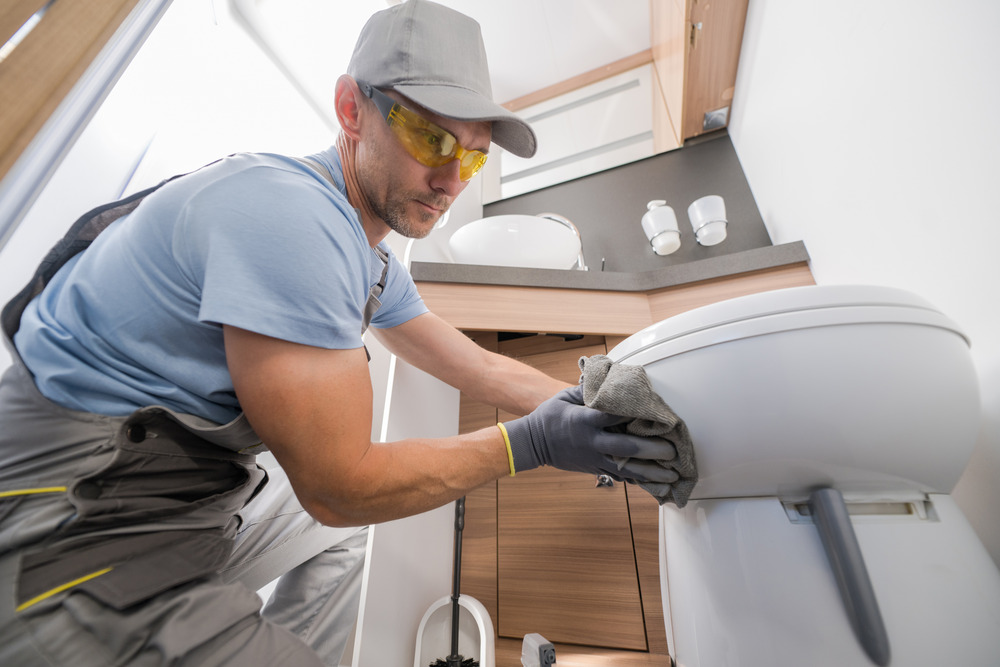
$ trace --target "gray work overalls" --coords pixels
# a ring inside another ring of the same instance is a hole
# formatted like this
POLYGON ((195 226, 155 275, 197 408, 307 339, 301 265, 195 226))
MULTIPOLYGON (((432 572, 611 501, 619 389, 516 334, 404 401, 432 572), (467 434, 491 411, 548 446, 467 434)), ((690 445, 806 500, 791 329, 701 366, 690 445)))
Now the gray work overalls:
MULTIPOLYGON (((113 221, 135 209, 157 186, 84 214, 44 259, 31 281, 1 312, 0 325, 14 361, 0 385, 0 665, 258 665, 320 665, 318 655, 302 641, 315 640, 322 650, 340 650, 353 624, 352 599, 338 600, 332 590, 340 583, 358 591, 367 530, 325 528, 308 518, 294 498, 280 468, 266 472, 254 460, 265 448, 243 415, 223 425, 155 406, 143 408, 124 418, 68 410, 42 397, 12 343, 24 309, 70 257, 84 250, 113 221), (254 590, 280 574, 325 553, 335 554, 312 575, 300 572, 297 583, 314 589, 305 614, 343 616, 331 621, 289 618, 302 612, 293 600, 275 604, 275 618, 290 625, 295 634, 260 617, 260 600, 254 590), (258 517, 247 511, 266 502, 258 517), (323 592, 308 577, 322 578, 323 592)), ((386 266, 370 294, 363 327, 370 321, 385 283, 389 258, 376 249, 386 266)), ((331 181, 322 165, 307 163, 331 181)))

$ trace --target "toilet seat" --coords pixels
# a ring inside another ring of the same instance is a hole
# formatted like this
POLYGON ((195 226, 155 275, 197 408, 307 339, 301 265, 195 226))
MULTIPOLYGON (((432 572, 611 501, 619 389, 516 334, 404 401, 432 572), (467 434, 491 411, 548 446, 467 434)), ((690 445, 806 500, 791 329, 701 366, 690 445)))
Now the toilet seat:
POLYGON ((961 336, 968 344, 968 338, 953 322, 921 297, 901 289, 863 285, 798 286, 796 287, 759 293, 704 306, 658 322, 634 334, 610 351, 609 356, 616 361, 632 365, 643 365, 651 361, 699 347, 747 337, 816 326, 831 326, 847 323, 909 323, 940 327, 961 336))
POLYGON ((969 460, 980 426, 978 383, 966 336, 953 322, 922 299, 903 290, 858 285, 800 287, 747 296, 689 311, 642 330, 608 352, 611 359, 644 368, 654 389, 688 425, 700 478, 684 508, 660 507, 660 580, 668 647, 676 663, 694 667, 742 667, 762 665, 927 665, 944 663, 987 664, 999 652, 1000 636, 990 632, 1000 611, 1000 574, 949 495, 969 460), (843 502, 824 504, 839 493, 843 502), (831 522, 833 504, 840 518, 831 522))
POLYGON ((966 337, 955 323, 918 296, 892 288, 854 285, 797 287, 741 297, 683 313, 642 330, 608 352, 613 361, 645 367, 654 389, 686 423, 694 442, 699 478, 690 499, 775 496, 787 500, 806 497, 819 486, 835 486, 848 498, 916 500, 928 493, 950 493, 967 464, 979 429, 978 381, 966 337))

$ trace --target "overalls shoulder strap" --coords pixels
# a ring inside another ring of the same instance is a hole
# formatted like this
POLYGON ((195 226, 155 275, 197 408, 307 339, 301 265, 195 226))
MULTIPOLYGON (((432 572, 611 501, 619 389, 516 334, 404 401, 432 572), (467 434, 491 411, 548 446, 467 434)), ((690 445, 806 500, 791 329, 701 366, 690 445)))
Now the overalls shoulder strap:
POLYGON ((0 314, 0 325, 8 338, 12 339, 19 328, 21 315, 28 304, 34 297, 41 293, 50 280, 67 261, 84 250, 114 221, 132 212, 144 198, 178 176, 175 176, 156 185, 117 201, 94 208, 79 218, 52 248, 40 263, 31 279, 25 287, 7 303, 0 314))
MULTIPOLYGON (((375 313, 381 305, 380 298, 385 288, 389 266, 389 254, 383 249, 377 245, 372 249, 383 265, 379 281, 370 290, 368 299, 363 313, 362 334, 366 331, 375 313)), ((296 160, 317 172, 336 189, 338 187, 331 173, 327 167, 318 161, 308 157, 301 157, 296 160)))

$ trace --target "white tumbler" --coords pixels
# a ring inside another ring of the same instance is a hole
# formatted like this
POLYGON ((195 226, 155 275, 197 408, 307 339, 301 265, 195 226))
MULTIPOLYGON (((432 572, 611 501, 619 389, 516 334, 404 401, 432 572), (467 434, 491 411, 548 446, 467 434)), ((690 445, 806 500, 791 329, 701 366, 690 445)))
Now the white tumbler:
POLYGON ((688 215, 698 243, 704 246, 714 246, 726 239, 727 233, 727 224, 725 205, 723 198, 717 195, 707 195, 696 200, 688 207, 688 215))
POLYGON ((647 213, 642 217, 641 224, 654 252, 659 255, 668 255, 676 251, 681 245, 678 224, 674 210, 663 200, 654 200, 647 204, 647 213))

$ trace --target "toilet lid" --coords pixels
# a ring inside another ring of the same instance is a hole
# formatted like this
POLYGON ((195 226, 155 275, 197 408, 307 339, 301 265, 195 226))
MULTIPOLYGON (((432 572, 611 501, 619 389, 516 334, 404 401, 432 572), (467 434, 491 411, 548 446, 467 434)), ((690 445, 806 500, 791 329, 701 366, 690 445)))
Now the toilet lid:
POLYGON ((610 351, 609 355, 613 360, 633 365, 642 365, 689 350, 748 337, 796 329, 843 324, 872 323, 918 324, 943 328, 951 331, 968 341, 967 336, 949 319, 924 299, 908 291, 891 287, 864 285, 814 285, 776 290, 736 298, 698 308, 661 321, 634 334, 610 351))

